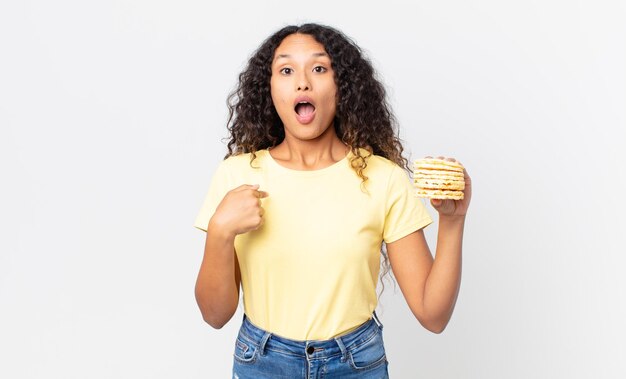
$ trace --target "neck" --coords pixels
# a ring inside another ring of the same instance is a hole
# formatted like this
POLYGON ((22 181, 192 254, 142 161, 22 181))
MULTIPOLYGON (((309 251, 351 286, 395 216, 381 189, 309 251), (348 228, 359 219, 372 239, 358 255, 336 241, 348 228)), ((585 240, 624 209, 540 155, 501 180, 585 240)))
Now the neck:
POLYGON ((302 170, 317 170, 331 165, 343 159, 349 151, 349 147, 342 142, 337 136, 334 129, 329 128, 330 133, 313 140, 300 140, 286 134, 284 141, 277 146, 271 149, 271 154, 274 159, 291 168, 302 170))

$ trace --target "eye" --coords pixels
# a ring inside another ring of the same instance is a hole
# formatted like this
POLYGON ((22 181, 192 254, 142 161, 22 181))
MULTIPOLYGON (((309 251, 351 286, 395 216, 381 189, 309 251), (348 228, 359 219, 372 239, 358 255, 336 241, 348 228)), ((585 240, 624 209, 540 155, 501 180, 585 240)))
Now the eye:
POLYGON ((292 73, 294 71, 290 68, 287 67, 283 68, 279 71, 279 72, 283 74, 288 75, 292 73))
POLYGON ((317 66, 315 67, 314 67, 313 71, 317 73, 323 73, 327 71, 327 69, 325 67, 321 66, 317 66))

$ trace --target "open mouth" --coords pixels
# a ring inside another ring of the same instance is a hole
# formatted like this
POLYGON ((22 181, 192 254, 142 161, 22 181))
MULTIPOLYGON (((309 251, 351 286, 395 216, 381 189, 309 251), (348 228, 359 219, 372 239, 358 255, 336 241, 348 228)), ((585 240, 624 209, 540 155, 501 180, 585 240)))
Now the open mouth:
POLYGON ((307 116, 311 114, 315 111, 315 107, 311 103, 307 102, 299 102, 295 107, 295 111, 299 116, 303 117, 307 116))
POLYGON ((296 114, 296 118, 300 124, 308 124, 312 122, 315 117, 315 111, 316 109, 310 98, 303 96, 296 99, 294 110, 296 114))

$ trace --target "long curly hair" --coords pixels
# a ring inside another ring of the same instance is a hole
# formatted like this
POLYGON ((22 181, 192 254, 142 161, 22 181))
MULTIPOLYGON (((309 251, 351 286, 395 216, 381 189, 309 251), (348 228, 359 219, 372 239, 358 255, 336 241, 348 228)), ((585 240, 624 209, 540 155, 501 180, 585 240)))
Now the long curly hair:
MULTIPOLYGON (((256 157, 256 152, 263 149, 274 147, 281 143, 285 137, 284 126, 272 102, 270 83, 272 73, 271 67, 275 51, 285 37, 295 33, 310 35, 323 46, 330 58, 337 90, 337 103, 334 125, 337 136, 352 150, 351 166, 364 183, 368 179, 363 172, 367 165, 367 159, 372 153, 388 159, 409 172, 408 160, 403 157, 403 148, 399 135, 397 122, 386 99, 386 92, 370 62, 352 40, 337 29, 325 25, 307 23, 299 26, 293 25, 284 27, 266 39, 252 55, 245 69, 239 76, 238 86, 229 94, 227 102, 229 111, 227 126, 229 132, 228 151, 225 157, 251 152, 251 165, 256 157), (365 150, 368 154, 363 155, 361 149, 365 150)), ((384 243, 381 249, 383 260, 381 279, 390 272, 390 266, 384 243)))

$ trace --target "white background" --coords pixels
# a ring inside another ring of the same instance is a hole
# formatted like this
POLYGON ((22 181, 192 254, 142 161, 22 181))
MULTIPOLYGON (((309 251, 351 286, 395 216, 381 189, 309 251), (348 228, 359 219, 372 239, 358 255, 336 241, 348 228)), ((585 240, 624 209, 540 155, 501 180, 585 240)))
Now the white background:
MULTIPOLYGON (((0 6, 0 222, 0 378, 229 378, 241 309, 221 331, 203 323, 192 292, 204 245, 204 234, 192 227, 213 172, 225 152, 226 98, 252 51, 270 34, 286 24, 316 21, 340 28, 365 50, 389 90, 389 98, 400 124, 409 159, 441 154, 461 159, 473 179, 475 191, 466 226, 463 281, 455 313, 443 335, 430 334, 413 318, 399 290, 388 284, 378 312, 384 324, 391 378, 626 378, 625 172, 626 76, 626 5, 620 1, 406 1, 223 2, 217 5, 207 1, 50 1, 3 1, 0 6)), ((427 227, 427 236, 434 251, 436 224, 427 227)))

